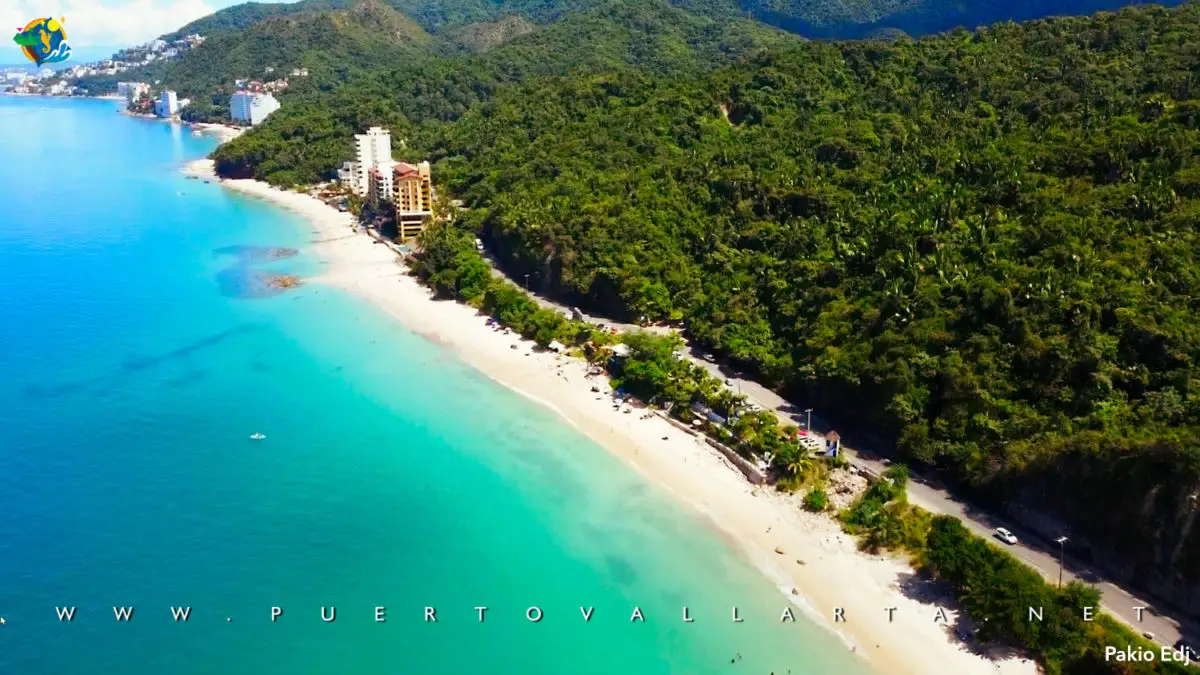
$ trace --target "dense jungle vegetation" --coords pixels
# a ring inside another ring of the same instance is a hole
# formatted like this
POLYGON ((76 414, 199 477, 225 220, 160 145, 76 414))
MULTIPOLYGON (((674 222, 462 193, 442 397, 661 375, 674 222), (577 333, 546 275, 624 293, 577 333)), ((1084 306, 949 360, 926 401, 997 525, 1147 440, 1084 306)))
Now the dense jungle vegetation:
POLYGON ((279 184, 313 182, 326 178, 351 153, 353 133, 375 124, 387 125, 400 137, 419 132, 431 136, 440 125, 458 119, 470 106, 491 98, 501 89, 533 77, 629 69, 658 74, 693 78, 746 54, 770 47, 781 48, 801 44, 799 38, 753 22, 742 20, 720 22, 670 7, 666 3, 609 0, 603 6, 571 15, 561 21, 479 53, 467 53, 451 58, 425 54, 401 60, 395 67, 357 74, 328 94, 312 89, 321 79, 301 83, 309 93, 295 95, 260 129, 222 148, 215 156, 220 171, 226 175, 253 176, 279 184))
POLYGON ((1099 16, 1003 25, 916 41, 813 43, 764 55, 695 80, 628 72, 538 79, 504 91, 431 134, 444 184, 472 208, 460 224, 480 231, 516 275, 528 273, 539 289, 616 316, 684 320, 692 336, 842 420, 875 429, 912 463, 937 467, 984 498, 1040 509, 1139 580, 1187 585, 1200 581, 1200 540, 1191 526, 1200 479, 1200 388, 1191 376, 1200 354, 1196 218, 1200 207, 1200 63, 1200 6, 1173 9, 1149 6, 1099 16))
MULTIPOLYGON (((451 55, 465 46, 469 49, 494 46, 529 31, 535 24, 552 24, 580 12, 609 6, 610 0, 305 0, 292 3, 246 3, 226 8, 162 36, 168 42, 193 33, 220 40, 196 51, 193 67, 178 68, 175 62, 155 62, 115 76, 91 76, 74 83, 93 95, 112 93, 120 80, 148 81, 176 89, 198 104, 186 113, 187 118, 200 121, 225 121, 220 105, 209 103, 226 97, 232 84, 208 81, 213 74, 228 79, 275 79, 260 71, 267 66, 286 73, 293 68, 337 64, 322 80, 291 94, 330 89, 365 67, 402 64, 415 55, 411 50, 398 51, 388 39, 415 35, 408 26, 395 35, 391 29, 395 21, 385 18, 377 25, 351 22, 330 26, 312 19, 320 14, 345 13, 365 4, 396 10, 417 27, 440 38, 427 45, 432 53, 451 55), (263 33, 274 36, 275 41, 262 40, 263 33)), ((968 28, 1004 20, 1023 20, 1055 15, 1083 14, 1128 5, 1130 0, 1010 0, 999 3, 982 0, 868 0, 851 2, 838 0, 666 0, 692 15, 736 24, 738 19, 750 19, 806 37, 843 38, 918 36, 961 27, 968 28)), ((585 36, 587 43, 606 45, 605 35, 585 36)), ((1162 4, 1176 4, 1179 0, 1162 0, 1162 4)))
MULTIPOLYGON (((957 624, 956 631, 971 634, 983 644, 1012 646, 1038 661, 1048 675, 1122 675, 1197 672, 1170 660, 1130 663, 1105 658, 1105 648, 1156 649, 1152 643, 1099 610, 1099 591, 1076 581, 1060 588, 1045 582, 1039 574, 991 542, 974 535, 953 517, 933 515, 907 502, 908 469, 895 463, 838 516, 845 530, 858 537, 860 547, 874 554, 886 549, 908 554, 922 575, 947 585, 971 622, 957 624), (1030 607, 1042 614, 1039 621, 1030 621, 1030 607), (1085 607, 1095 614, 1088 621, 1085 607)), ((704 369, 676 356, 682 345, 678 336, 633 332, 615 336, 586 323, 566 319, 560 312, 539 306, 522 288, 494 275, 474 245, 471 232, 437 221, 422 231, 410 267, 440 298, 457 300, 477 307, 500 323, 545 347, 557 340, 609 371, 613 384, 687 423, 701 422, 700 430, 747 458, 770 458, 770 470, 781 489, 805 489, 804 508, 817 513, 831 508, 822 485, 831 471, 844 466, 844 459, 814 455, 805 449, 794 434, 795 427, 781 428, 772 412, 756 411, 704 369), (614 359, 611 344, 619 338, 629 349, 627 356, 614 359), (714 426, 695 404, 719 414, 727 420, 714 426)))
POLYGON ((550 24, 513 33, 482 53, 439 53, 415 24, 381 37, 405 50, 385 65, 353 69, 329 55, 337 43, 299 54, 315 60, 314 77, 294 90, 271 120, 216 152, 220 172, 288 184, 324 179, 350 154, 350 134, 370 124, 387 124, 409 140, 408 154, 433 157, 438 187, 470 206, 456 226, 482 236, 506 266, 547 293, 617 317, 680 320, 693 338, 844 423, 868 429, 914 465, 935 468, 982 500, 1039 510, 1138 585, 1187 589, 1200 583, 1200 538, 1192 527, 1200 490, 1200 386, 1190 377, 1200 355, 1196 224, 1200 199, 1200 5, 1131 7, 1114 14, 1003 24, 916 40, 808 43, 752 22, 729 23, 666 4, 611 1, 589 10, 534 17, 550 24))
POLYGON ((1105 647, 1155 650, 1153 644, 1098 609, 1100 600, 1097 590, 1076 581, 1060 587, 1047 583, 1040 575, 1008 553, 970 532, 960 521, 947 515, 934 516, 906 502, 908 471, 901 465, 894 465, 849 508, 839 514, 846 530, 861 536, 860 545, 867 550, 895 549, 910 553, 919 571, 948 585, 976 627, 975 637, 988 644, 1017 645, 1039 662, 1047 675, 1097 675, 1105 672, 1124 675, 1160 673, 1184 674, 1197 672, 1183 663, 1164 661, 1120 663, 1104 657, 1105 647), (1030 607, 1041 613, 1041 619, 1030 621, 1030 607), (1092 608, 1092 620, 1085 619, 1085 608, 1092 608))
MULTIPOLYGON (((1010 0, 1004 2, 989 2, 984 0, 767 0, 673 0, 673 4, 697 13, 719 18, 746 17, 809 37, 861 38, 886 32, 924 35, 962 27, 969 29, 1004 20, 1027 20, 1059 15, 1077 15, 1115 9, 1130 3, 1125 0, 1010 0)), ((602 4, 601 0, 387 0, 390 5, 413 19, 429 32, 435 33, 516 16, 528 18, 537 23, 549 23, 567 14, 602 4)), ((304 11, 346 8, 354 0, 303 0, 285 4, 251 2, 228 8, 193 22, 168 35, 174 37, 194 33, 208 35, 240 30, 267 18, 304 11)), ((1174 0, 1162 4, 1179 4, 1174 0)))

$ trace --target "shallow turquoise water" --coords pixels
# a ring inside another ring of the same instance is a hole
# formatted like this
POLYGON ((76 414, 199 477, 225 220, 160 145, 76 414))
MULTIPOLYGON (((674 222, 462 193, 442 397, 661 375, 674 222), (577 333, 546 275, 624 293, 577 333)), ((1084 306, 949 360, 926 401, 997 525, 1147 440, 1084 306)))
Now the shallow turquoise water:
POLYGON ((0 505, 0 673, 442 673, 549 674, 866 673, 832 636, 807 621, 779 623, 786 598, 699 520, 550 413, 490 381, 349 295, 315 285, 264 298, 254 293, 254 268, 313 273, 321 264, 304 256, 248 268, 227 247, 304 246, 313 233, 291 215, 178 174, 179 164, 209 152, 214 143, 176 126, 118 116, 109 102, 0 98, 0 191, 10 209, 0 228, 0 505), (134 606, 130 622, 115 621, 112 606, 134 606), (187 622, 172 621, 170 606, 193 607, 187 622), (74 622, 59 622, 54 607, 77 607, 74 622), (534 604, 545 613, 538 624, 524 618, 534 604), (336 622, 322 622, 321 608, 336 607, 336 622), (425 606, 436 607, 438 622, 424 622, 425 606), (386 606, 387 622, 375 622, 375 606, 386 606), (590 623, 582 620, 580 605, 595 607, 590 623), (629 621, 636 605, 648 620, 629 621), (685 603, 696 622, 680 621, 685 603), (746 621, 729 620, 733 604, 746 621), (474 607, 489 607, 482 624, 474 607))

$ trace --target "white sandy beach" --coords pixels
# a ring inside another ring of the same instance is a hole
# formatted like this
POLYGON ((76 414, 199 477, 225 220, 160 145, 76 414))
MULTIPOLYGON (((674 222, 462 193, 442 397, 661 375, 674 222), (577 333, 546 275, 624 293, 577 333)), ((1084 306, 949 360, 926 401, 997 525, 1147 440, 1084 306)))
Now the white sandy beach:
POLYGON ((189 124, 197 135, 206 134, 214 136, 222 143, 228 142, 244 133, 245 129, 222 124, 193 122, 189 124))
MULTIPOLYGON (((351 230, 352 218, 307 195, 279 190, 254 180, 221 181, 229 188, 271 201, 308 218, 317 234, 310 250, 328 262, 326 274, 310 281, 342 287, 368 299, 409 328, 455 351, 468 363, 499 382, 557 411, 571 424, 682 501, 704 513, 719 530, 739 544, 747 557, 776 583, 782 591, 781 610, 789 600, 808 608, 813 617, 840 635, 846 644, 881 673, 1025 674, 1039 672, 1034 662, 1013 657, 995 660, 971 652, 956 639, 947 624, 935 622, 939 606, 926 584, 918 583, 919 592, 903 591, 900 584, 913 576, 906 561, 861 553, 832 517, 804 512, 795 497, 764 488, 757 490, 721 456, 697 438, 658 417, 615 410, 603 378, 590 378, 583 360, 536 351, 531 342, 486 326, 486 317, 459 303, 433 301, 427 290, 407 274, 390 248, 351 230), (844 608, 845 622, 833 622, 834 608, 844 608), (600 385, 602 394, 592 393, 592 385, 600 385), (896 608, 891 623, 886 608, 896 608)), ((211 162, 204 160, 188 165, 190 172, 212 175, 211 162)), ((956 613, 944 603, 952 625, 956 613)))
MULTIPOLYGON (((121 114, 138 118, 158 121, 171 124, 182 124, 190 127, 196 136, 209 135, 215 137, 221 145, 245 133, 245 128, 224 124, 200 122, 189 122, 181 121, 178 117, 172 118, 165 118, 157 115, 132 112, 128 110, 120 110, 121 114)), ((188 166, 188 171, 196 169, 203 173, 212 174, 211 166, 207 164, 193 164, 188 166)), ((111 100, 124 100, 120 97, 111 97, 111 100)))

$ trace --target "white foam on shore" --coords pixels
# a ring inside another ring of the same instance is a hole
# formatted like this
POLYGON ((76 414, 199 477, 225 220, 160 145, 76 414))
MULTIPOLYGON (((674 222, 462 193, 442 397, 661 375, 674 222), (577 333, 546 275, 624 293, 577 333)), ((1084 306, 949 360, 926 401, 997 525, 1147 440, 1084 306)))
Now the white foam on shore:
MULTIPOLYGON (((221 181, 234 190, 269 200, 305 217, 320 234, 309 250, 330 263, 318 281, 358 294, 412 330, 450 348, 467 363, 518 394, 545 406, 683 503, 695 509, 740 548, 748 558, 805 616, 833 632, 851 651, 873 663, 880 672, 925 675, 930 673, 1031 675, 1038 672, 1035 663, 1022 659, 992 660, 968 651, 932 620, 937 606, 906 596, 899 588, 900 575, 913 573, 906 561, 860 553, 853 540, 828 516, 803 512, 795 499, 766 490, 759 492, 720 455, 701 440, 656 416, 645 417, 614 410, 610 396, 589 391, 594 380, 581 360, 533 350, 519 335, 493 330, 475 309, 452 302, 434 300, 428 290, 400 270, 394 252, 363 235, 350 235, 351 217, 305 194, 281 190, 252 180, 221 181), (833 625, 831 609, 844 606, 849 621, 833 625), (896 622, 887 621, 886 607, 898 607, 896 622)), ((192 174, 212 176, 212 162, 203 160, 188 165, 192 174)))

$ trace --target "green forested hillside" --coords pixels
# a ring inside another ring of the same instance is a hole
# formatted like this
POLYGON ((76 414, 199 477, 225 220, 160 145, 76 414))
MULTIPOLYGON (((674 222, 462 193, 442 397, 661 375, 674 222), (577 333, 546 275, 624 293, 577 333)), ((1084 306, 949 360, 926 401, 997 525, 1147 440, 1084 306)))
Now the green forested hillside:
POLYGON ((466 51, 482 52, 509 41, 516 37, 527 34, 535 30, 536 26, 522 16, 510 16, 499 20, 473 23, 445 34, 445 36, 453 46, 466 51))
MULTIPOLYGON (((163 36, 170 41, 191 32, 220 39, 206 50, 184 59, 187 65, 159 61, 115 76, 88 76, 74 83, 91 95, 114 92, 118 79, 160 82, 186 92, 200 104, 186 112, 191 120, 221 119, 220 105, 209 105, 228 93, 205 79, 203 75, 233 67, 240 71, 252 70, 252 59, 294 61, 303 53, 307 62, 323 61, 355 70, 387 63, 401 65, 392 50, 384 49, 370 59, 359 49, 342 49, 339 41, 308 41, 306 32, 287 27, 286 17, 309 17, 350 10, 363 3, 358 0, 303 0, 295 3, 247 3, 226 8, 163 36), (218 57, 221 49, 236 53, 227 63, 218 57), (261 36, 278 34, 281 44, 273 45, 261 36)), ((972 0, 708 0, 666 0, 692 14, 725 23, 748 18, 807 37, 864 37, 889 39, 906 34, 921 35, 961 26, 971 27, 1002 20, 1036 18, 1049 15, 1083 13, 1126 5, 1129 0, 1054 0, 1036 3, 1026 0, 998 3, 972 0)), ((547 24, 606 7, 609 0, 367 0, 396 9, 429 32, 440 36, 430 47, 446 56, 465 51, 482 52, 530 31, 533 22, 547 24)), ((364 37, 372 33, 370 26, 362 26, 364 37)), ((328 88, 329 82, 318 83, 318 88, 328 88)), ((370 38, 352 40, 359 45, 370 38)), ((1179 0, 1163 0, 1164 4, 1173 4, 1179 0)))
POLYGON ((208 38, 245 29, 268 18, 306 11, 336 9, 343 9, 350 5, 353 0, 302 0, 294 3, 271 3, 249 2, 231 6, 185 25, 173 32, 162 36, 165 40, 171 41, 190 34, 200 34, 208 38))
POLYGON ((221 147, 214 157, 225 175, 254 176, 284 185, 328 178, 352 151, 352 134, 372 124, 386 124, 402 134, 413 132, 419 124, 425 134, 435 134, 441 123, 455 120, 473 104, 488 99, 504 86, 539 76, 635 68, 639 71, 690 78, 759 49, 799 44, 799 39, 775 29, 744 20, 716 21, 659 2, 608 0, 601 6, 574 14, 481 54, 403 59, 394 66, 364 73, 350 84, 328 94, 293 97, 259 129, 221 147))
MULTIPOLYGON (((971 29, 1001 21, 1021 21, 1056 16, 1085 15, 1104 10, 1113 10, 1133 3, 1122 0, 1007 0, 1000 2, 989 0, 961 0, 953 2, 945 0, 735 0, 739 9, 754 18, 809 37, 838 38, 860 38, 874 35, 883 29, 898 30, 914 36, 926 35, 962 27, 971 29)), ((1157 4, 1178 5, 1179 0, 1168 0, 1157 4)))
POLYGON ((377 0, 356 0, 349 8, 335 11, 308 11, 269 18, 243 31, 212 37, 196 48, 185 58, 166 67, 161 76, 162 82, 194 101, 184 112, 188 119, 221 119, 227 115, 229 95, 235 90, 235 79, 269 80, 287 76, 294 67, 305 67, 311 72, 307 78, 290 78, 291 83, 301 91, 329 88, 356 75, 422 54, 431 44, 431 37, 408 18, 377 0))
POLYGON ((310 75, 304 78, 289 78, 292 86, 283 96, 300 95, 308 92, 327 91, 360 74, 377 71, 432 53, 441 47, 418 24, 380 0, 309 0, 292 5, 269 5, 289 10, 263 13, 260 5, 237 6, 188 25, 178 33, 185 34, 206 29, 204 22, 224 17, 230 25, 240 25, 239 17, 248 16, 249 25, 240 29, 209 32, 205 41, 179 60, 157 62, 114 76, 85 77, 75 84, 94 94, 115 91, 118 80, 136 80, 158 83, 159 87, 173 89, 193 102, 182 112, 185 119, 195 121, 228 121, 229 96, 234 92, 236 79, 270 80, 287 78, 294 67, 308 68, 310 75), (225 14, 244 7, 252 8, 245 14, 225 14))
MULTIPOLYGON (((871 430, 904 459, 939 469, 982 499, 1038 510, 1140 584, 1194 590, 1200 580, 1200 539, 1191 527, 1200 489, 1200 387, 1190 376, 1200 357, 1200 274, 1195 263, 1200 193, 1200 6, 1134 8, 1087 18, 1064 18, 893 42, 808 43, 753 22, 730 20, 723 0, 688 2, 698 13, 658 2, 608 1, 559 16, 566 4, 505 4, 544 23, 530 32, 495 29, 496 5, 432 3, 417 18, 444 33, 431 44, 410 22, 368 38, 294 28, 328 20, 313 11, 273 17, 229 36, 229 57, 180 65, 166 83, 235 76, 230 67, 298 58, 314 72, 266 123, 216 152, 219 172, 289 184, 325 179, 350 153, 353 132, 382 123, 409 139, 409 153, 436 158, 438 183, 472 207, 459 226, 481 233, 507 266, 546 292, 611 315, 682 320, 694 338, 822 409, 835 421, 871 430), (268 41, 282 25, 298 38, 279 48, 268 41)), ((829 11, 858 11, 873 31, 903 12, 945 17, 945 4, 927 2, 828 4, 829 11)), ((792 14, 818 4, 779 5, 792 14)))
POLYGON ((461 224, 479 230, 517 276, 531 274, 530 284, 578 304, 622 317, 684 318, 692 336, 816 404, 836 419, 873 428, 908 460, 939 468, 983 497, 1043 510, 1142 583, 1200 583, 1200 536, 1190 527, 1200 487, 1200 384, 1191 377, 1200 359, 1200 235, 1200 5, 1171 10, 1150 6, 1089 18, 1059 19, 894 43, 809 43, 689 81, 630 73, 538 79, 504 91, 426 138, 441 159, 437 175, 472 208, 461 224))
MULTIPOLYGON (((912 35, 924 35, 960 27, 971 28, 1005 20, 1025 20, 1060 15, 1082 15, 1132 4, 1127 0, 1007 0, 1001 2, 978 0, 671 0, 677 5, 699 14, 720 18, 741 15, 809 37, 859 38, 874 34, 883 29, 900 30, 912 35)), ((594 7, 604 0, 386 0, 395 8, 413 19, 429 32, 436 33, 454 30, 470 24, 494 22, 511 16, 523 16, 537 23, 548 23, 572 12, 594 7)), ((353 0, 303 0, 297 3, 280 4, 251 2, 225 9, 187 25, 169 36, 174 37, 188 33, 219 34, 246 28, 266 18, 302 11, 346 7, 353 0)), ((1165 0, 1162 4, 1178 4, 1178 0, 1165 0)))

